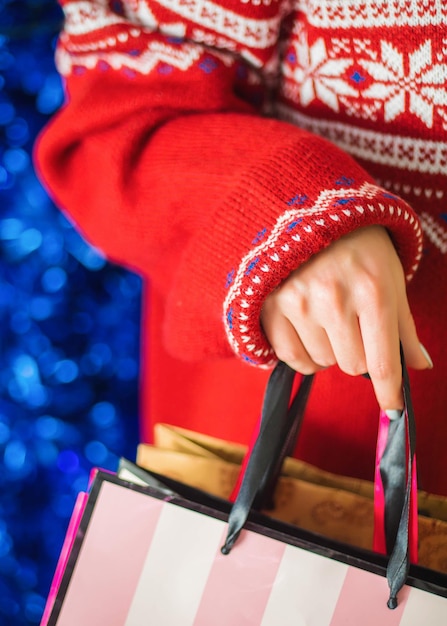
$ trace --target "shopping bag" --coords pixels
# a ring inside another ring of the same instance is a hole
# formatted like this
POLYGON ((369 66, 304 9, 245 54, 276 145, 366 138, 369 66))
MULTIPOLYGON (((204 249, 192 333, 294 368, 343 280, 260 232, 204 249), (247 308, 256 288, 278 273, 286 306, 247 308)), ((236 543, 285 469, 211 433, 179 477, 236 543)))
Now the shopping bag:
POLYGON ((209 626, 345 626, 351 625, 374 626, 420 626, 423 622, 435 626, 444 625, 447 611, 447 576, 411 565, 407 583, 401 591, 399 605, 394 612, 386 608, 387 585, 385 577, 386 558, 371 552, 351 549, 252 511, 230 555, 223 555, 221 550, 227 531, 229 503, 172 480, 149 473, 127 462, 122 473, 127 479, 108 473, 98 472, 86 498, 74 538, 69 538, 70 548, 43 626, 209 626))
MULTIPOLYGON (((286 457, 276 488, 273 508, 261 509, 264 514, 335 540, 362 548, 373 549, 374 501, 374 484, 370 481, 337 475, 320 469, 298 459, 286 457)), ((148 470, 164 475, 227 500, 234 490, 243 460, 247 453, 247 446, 238 444, 167 424, 155 424, 153 445, 143 444, 138 445, 137 463, 148 470)), ((419 522, 419 562, 422 566, 447 573, 447 498, 419 490, 418 494, 419 522)))

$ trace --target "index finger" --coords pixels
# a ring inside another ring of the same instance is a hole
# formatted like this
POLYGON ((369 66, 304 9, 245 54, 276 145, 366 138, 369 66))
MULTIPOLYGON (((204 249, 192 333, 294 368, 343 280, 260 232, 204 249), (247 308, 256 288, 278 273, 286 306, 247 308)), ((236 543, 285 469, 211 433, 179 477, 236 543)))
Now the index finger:
POLYGON ((392 305, 387 305, 363 311, 359 318, 359 322, 365 353, 368 372, 371 379, 379 406, 385 411, 394 410, 402 410, 404 405, 402 389, 402 370, 400 354, 400 347, 398 321, 397 313, 392 305))

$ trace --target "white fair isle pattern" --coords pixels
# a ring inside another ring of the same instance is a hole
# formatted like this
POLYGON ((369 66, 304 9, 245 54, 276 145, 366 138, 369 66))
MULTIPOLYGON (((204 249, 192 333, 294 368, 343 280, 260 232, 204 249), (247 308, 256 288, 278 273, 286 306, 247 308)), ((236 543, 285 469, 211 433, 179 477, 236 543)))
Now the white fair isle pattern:
POLYGON ((58 70, 62 75, 68 75, 72 72, 74 67, 79 66, 92 69, 102 61, 106 63, 116 71, 125 68, 147 76, 156 66, 159 62, 163 62, 182 71, 189 69, 201 56, 201 50, 191 44, 180 47, 157 41, 149 41, 146 46, 146 50, 138 56, 133 57, 125 53, 101 51, 79 54, 73 56, 63 48, 58 49, 56 56, 56 62, 58 70))
POLYGON ((320 28, 353 28, 376 27, 423 26, 445 24, 447 21, 447 4, 442 0, 296 0, 296 8, 305 14, 310 24, 320 28))
POLYGON ((285 64, 283 68, 285 77, 294 82, 296 86, 297 99, 302 107, 306 107, 317 98, 332 110, 340 111, 340 96, 349 96, 354 98, 358 96, 358 91, 351 86, 343 77, 354 60, 350 57, 339 57, 335 59, 329 58, 324 39, 320 38, 309 47, 307 38, 304 34, 296 40, 295 48, 298 64, 293 67, 285 64))
POLYGON ((291 122, 300 127, 323 136, 354 156, 367 161, 411 171, 423 173, 447 175, 447 142, 441 141, 419 140, 365 129, 348 124, 329 120, 312 118, 297 111, 286 105, 279 105, 277 112, 280 118, 291 122))
POLYGON ((413 195, 417 198, 428 198, 426 199, 436 198, 436 200, 441 200, 445 194, 444 190, 430 187, 424 187, 417 185, 412 185, 398 181, 384 180, 376 179, 377 184, 389 190, 391 190, 395 193, 407 196, 413 195))
POLYGON ((159 0, 158 3, 176 14, 210 30, 234 40, 245 47, 256 49, 266 49, 276 44, 282 17, 280 13, 269 19, 258 19, 248 18, 225 8, 209 0, 159 0))
POLYGON ((380 213, 379 223, 383 223, 383 214, 403 216, 412 225, 419 243, 415 264, 407 276, 410 280, 416 270, 422 254, 422 234, 419 224, 412 214, 398 206, 389 203, 382 197, 379 203, 371 204, 384 191, 375 185, 364 183, 360 188, 354 189, 343 187, 323 191, 311 208, 291 208, 281 215, 277 220, 269 235, 244 256, 232 279, 223 307, 223 317, 228 340, 236 354, 252 354, 254 357, 268 359, 267 367, 275 361, 273 350, 257 344, 255 338, 249 334, 249 327, 247 323, 250 319, 257 319, 256 305, 253 298, 255 292, 262 293, 265 276, 274 269, 275 264, 280 263, 287 266, 286 256, 308 237, 314 240, 315 236, 314 231, 330 228, 334 222, 350 220, 357 214, 362 214, 367 211, 380 213), (347 198, 351 201, 343 209, 333 210, 333 203, 338 199, 347 198), (237 319, 232 315, 228 315, 237 300, 243 311, 237 319), (306 222, 301 225, 304 217, 306 222))
POLYGON ((389 124, 401 115, 410 114, 427 128, 432 128, 436 117, 446 129, 445 118, 447 111, 447 94, 445 87, 447 76, 447 59, 445 46, 435 53, 431 39, 425 39, 415 51, 407 52, 405 41, 399 46, 392 41, 381 39, 379 48, 375 48, 370 39, 348 38, 332 38, 329 44, 321 37, 310 45, 304 29, 297 26, 294 31, 292 43, 296 58, 296 63, 286 59, 283 65, 283 74, 286 79, 283 90, 286 97, 304 108, 314 103, 315 98, 334 112, 344 111, 351 117, 377 121, 379 117, 389 124), (362 85, 368 75, 369 86, 363 90, 357 87, 362 85))
POLYGON ((447 76, 447 63, 434 63, 431 41, 427 39, 417 50, 409 54, 397 49, 391 42, 381 41, 381 60, 375 61, 364 59, 359 60, 360 65, 365 68, 375 81, 369 88, 362 92, 362 96, 377 102, 383 102, 385 122, 392 122, 400 115, 408 111, 419 118, 428 128, 432 128, 435 108, 447 106, 447 93, 445 87, 447 76))
POLYGON ((436 219, 426 212, 421 212, 420 217, 421 227, 427 238, 442 254, 447 254, 447 231, 436 219))
POLYGON ((117 24, 122 24, 126 22, 124 18, 110 11, 107 0, 97 0, 96 2, 78 1, 65 4, 63 8, 65 17, 64 28, 65 32, 71 36, 76 36, 83 35, 117 24))

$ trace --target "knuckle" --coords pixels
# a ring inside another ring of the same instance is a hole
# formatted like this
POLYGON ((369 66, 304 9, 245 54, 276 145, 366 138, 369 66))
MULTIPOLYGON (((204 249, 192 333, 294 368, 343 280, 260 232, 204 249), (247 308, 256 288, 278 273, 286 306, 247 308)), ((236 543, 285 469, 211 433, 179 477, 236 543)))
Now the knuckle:
POLYGON ((384 287, 377 277, 369 273, 365 273, 362 278, 362 280, 357 285, 357 292, 360 302, 366 302, 373 303, 377 306, 380 306, 385 299, 384 287))
POLYGON ((298 372, 305 375, 313 374, 321 368, 310 360, 303 357, 302 353, 298 350, 294 350, 293 348, 282 347, 275 350, 277 358, 287 364, 293 369, 298 372))
POLYGON ((372 379, 380 382, 384 382, 394 380, 395 376, 395 373, 391 364, 387 362, 382 361, 369 366, 368 371, 372 379))
POLYGON ((275 348, 275 352, 278 359, 290 365, 293 363, 298 363, 302 361, 302 356, 300 351, 288 346, 279 346, 275 348))
POLYGON ((280 302, 281 306, 284 311, 293 311, 300 316, 303 316, 307 315, 309 309, 308 300, 299 285, 292 283, 281 288, 278 294, 278 298, 280 302))
POLYGON ((322 368, 326 368, 331 367, 336 364, 336 362, 335 358, 327 357, 328 356, 315 357, 314 355, 313 359, 316 364, 322 368))
POLYGON ((339 363, 339 366, 342 371, 348 375, 353 377, 362 375, 366 372, 366 367, 364 363, 357 362, 359 363, 346 363, 348 364, 339 363))

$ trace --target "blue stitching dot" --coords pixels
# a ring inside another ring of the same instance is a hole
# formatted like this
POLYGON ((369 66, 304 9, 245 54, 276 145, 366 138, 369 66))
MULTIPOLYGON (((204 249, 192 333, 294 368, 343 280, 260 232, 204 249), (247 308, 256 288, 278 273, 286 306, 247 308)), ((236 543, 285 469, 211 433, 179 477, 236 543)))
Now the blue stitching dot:
POLYGON ((227 275, 225 287, 228 288, 233 282, 235 274, 235 270, 233 268, 227 275))
POLYGON ((248 265, 246 272, 245 270, 245 276, 249 275, 254 268, 256 266, 260 259, 261 258, 257 257, 248 265))
POLYGON ((249 355, 243 354, 241 356, 243 360, 249 363, 253 364, 257 364, 257 362, 253 359, 248 356, 249 355))
POLYGON ((228 325, 231 330, 233 329, 233 309, 232 307, 228 310, 227 315, 227 321, 228 325))
POLYGON ((306 195, 302 194, 297 194, 297 195, 290 199, 287 203, 288 206, 301 205, 305 203, 308 198, 306 195))
POLYGON ((296 227, 298 224, 302 222, 302 218, 295 220, 288 225, 287 227, 287 231, 289 231, 296 227))
POLYGON ((255 244, 262 240, 267 232, 267 230, 268 229, 264 228, 262 230, 257 233, 256 237, 252 240, 252 244, 255 244))
POLYGON ((354 201, 356 199, 352 197, 349 198, 342 198, 338 200, 333 203, 334 206, 342 206, 350 203, 354 201))
POLYGON ((364 76, 362 75, 357 71, 355 71, 350 77, 355 83, 360 84, 360 83, 365 81, 366 80, 364 76))

